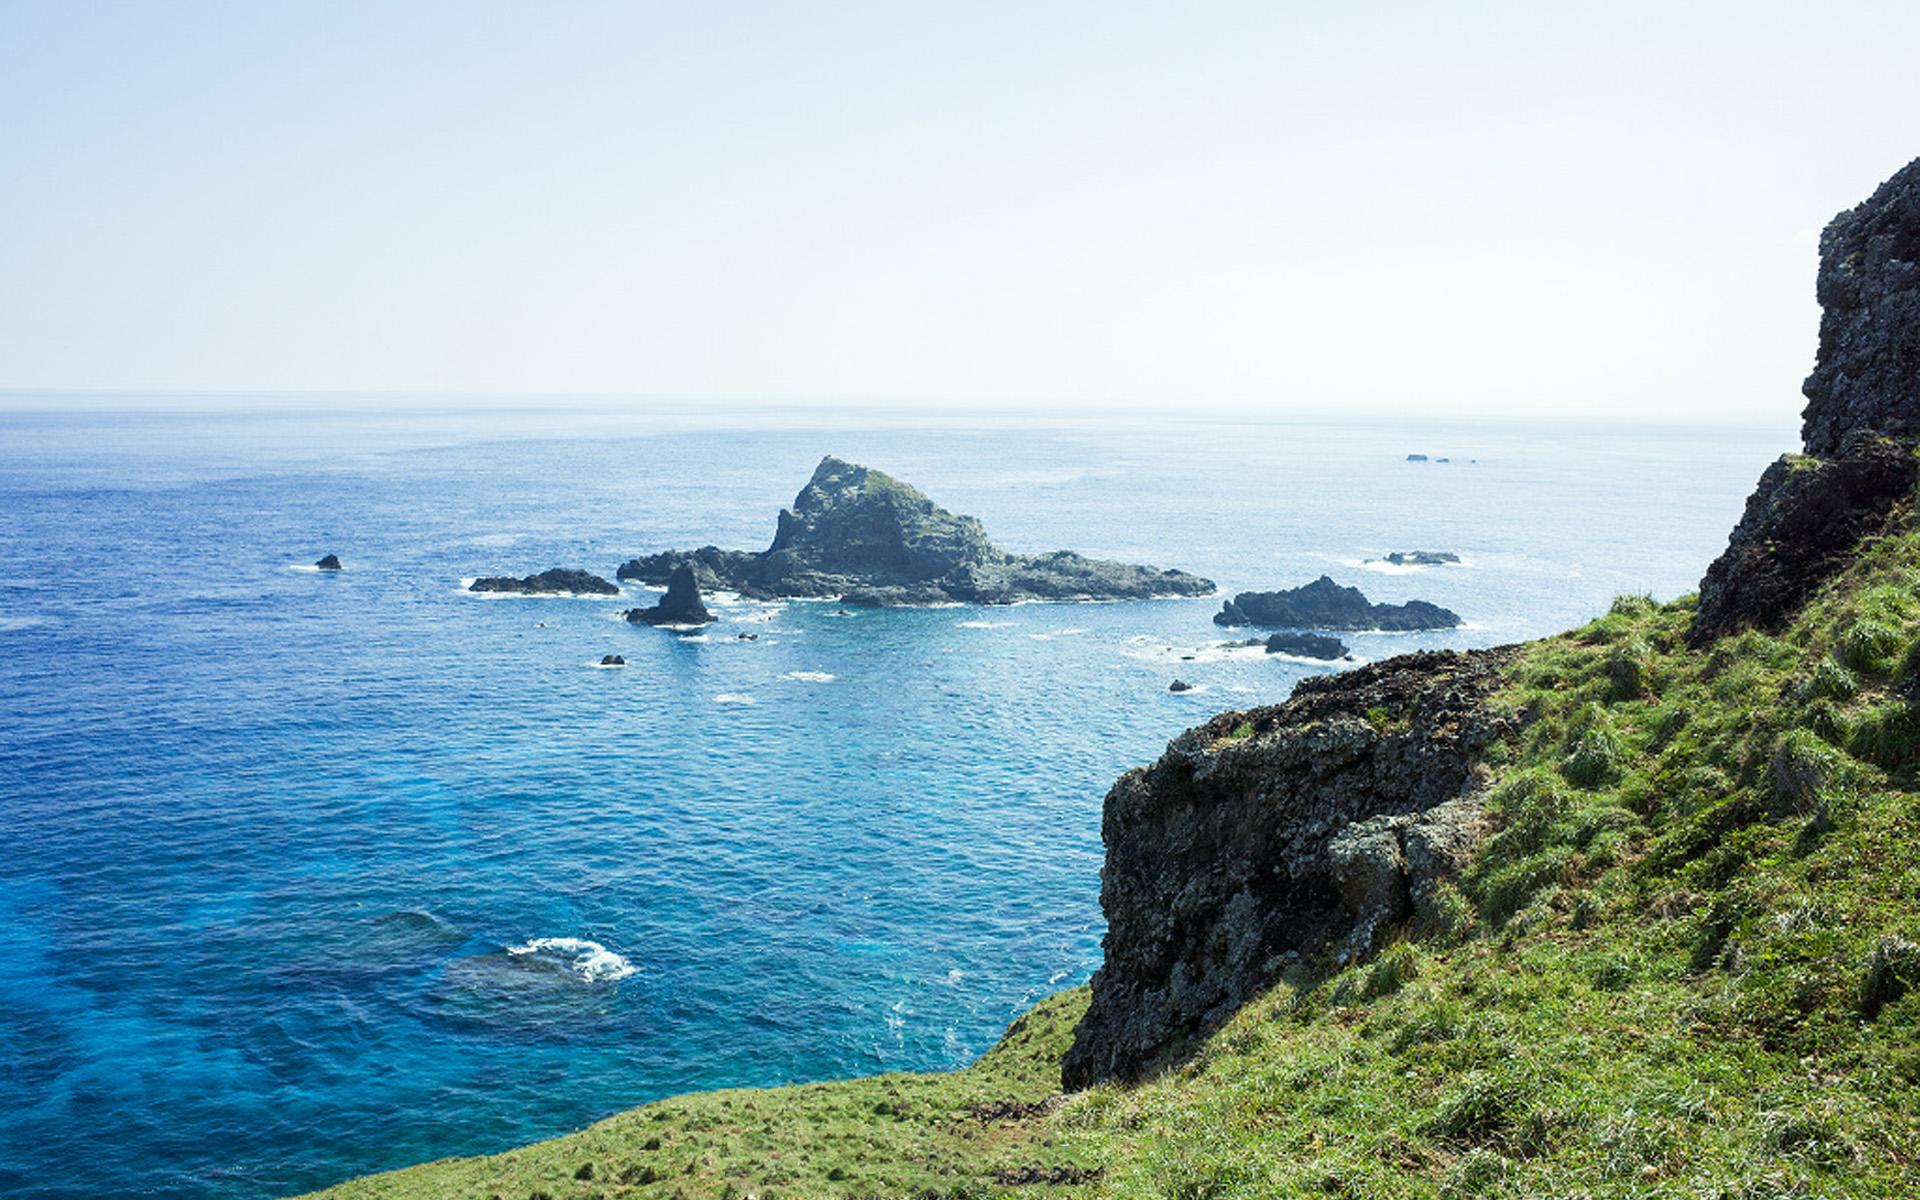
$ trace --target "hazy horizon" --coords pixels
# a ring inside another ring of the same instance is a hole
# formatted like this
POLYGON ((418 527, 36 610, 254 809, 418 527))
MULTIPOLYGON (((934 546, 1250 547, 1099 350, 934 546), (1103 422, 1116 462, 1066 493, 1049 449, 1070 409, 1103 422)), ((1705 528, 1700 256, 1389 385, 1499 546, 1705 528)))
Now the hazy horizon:
POLYGON ((0 408, 283 404, 288 396, 366 405, 724 406, 1006 415, 1192 412, 1258 420, 1401 416, 1793 425, 1817 336, 1813 282, 1818 229, 1914 156, 1908 59, 1920 12, 1896 4, 1625 6, 1578 14, 1499 4, 1450 13, 1408 5, 1346 13, 1227 2, 1174 12, 1092 5, 715 10, 613 5, 72 6, 0 2, 0 222, 0 408))

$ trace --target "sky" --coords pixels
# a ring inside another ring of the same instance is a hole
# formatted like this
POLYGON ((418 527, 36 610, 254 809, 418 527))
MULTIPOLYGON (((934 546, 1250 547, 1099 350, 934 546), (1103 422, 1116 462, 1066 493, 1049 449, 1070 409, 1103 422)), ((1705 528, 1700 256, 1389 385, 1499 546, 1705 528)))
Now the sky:
POLYGON ((0 387, 14 407, 81 403, 89 389, 242 401, 315 393, 873 405, 1023 411, 1539 417, 1791 423, 1815 344, 1814 272, 1819 227, 1920 152, 1920 4, 1722 0, 1662 4, 922 3, 136 3, 0 0, 0 387))

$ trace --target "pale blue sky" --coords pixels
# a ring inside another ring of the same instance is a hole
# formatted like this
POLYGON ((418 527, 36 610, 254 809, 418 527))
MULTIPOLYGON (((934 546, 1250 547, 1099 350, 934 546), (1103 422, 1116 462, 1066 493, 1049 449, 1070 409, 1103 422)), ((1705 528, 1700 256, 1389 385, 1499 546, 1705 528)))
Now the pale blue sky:
POLYGON ((1789 420, 1814 346, 1816 229, 1920 151, 1920 4, 1146 4, 0 3, 0 388, 567 394, 1110 409, 1146 407, 1265 413, 1402 412, 1789 420))

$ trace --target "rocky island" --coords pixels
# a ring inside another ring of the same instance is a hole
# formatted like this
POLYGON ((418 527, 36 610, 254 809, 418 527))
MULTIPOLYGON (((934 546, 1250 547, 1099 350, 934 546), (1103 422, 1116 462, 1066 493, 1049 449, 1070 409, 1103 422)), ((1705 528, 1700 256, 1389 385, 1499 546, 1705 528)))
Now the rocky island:
POLYGON ((694 626, 712 623, 716 618, 704 605, 694 569, 683 562, 671 573, 666 591, 659 602, 650 607, 628 610, 625 615, 629 622, 660 626, 694 626))
POLYGON ((343 569, 340 561, 335 554, 329 553, 314 564, 316 569, 322 571, 339 571, 343 569))
POLYGON ((1389 552, 1383 559, 1375 560, 1396 566, 1419 566, 1457 564, 1461 561, 1459 554, 1450 552, 1416 550, 1389 552))
POLYGON ((1296 629, 1413 631, 1455 628, 1463 623, 1458 614, 1420 599, 1401 604, 1374 604, 1356 587, 1341 587, 1325 574, 1313 582, 1297 588, 1273 592, 1244 592, 1225 602, 1222 611, 1213 618, 1216 625, 1229 626, 1255 625, 1296 629))
POLYGON ((978 520, 946 511, 911 486, 881 472, 828 456, 822 460, 790 509, 780 512, 775 537, 767 551, 754 552, 707 547, 638 557, 620 567, 616 576, 657 586, 667 582, 679 567, 689 567, 701 587, 731 591, 748 598, 837 598, 844 604, 874 607, 946 603, 1005 604, 1023 601, 1123 600, 1208 595, 1215 590, 1212 581, 1180 571, 1091 559, 1070 551, 1021 556, 995 547, 978 520))
POLYGON ((583 570, 556 567, 540 573, 523 577, 495 576, 478 578, 468 587, 471 592, 535 595, 619 595, 619 588, 605 579, 583 570))

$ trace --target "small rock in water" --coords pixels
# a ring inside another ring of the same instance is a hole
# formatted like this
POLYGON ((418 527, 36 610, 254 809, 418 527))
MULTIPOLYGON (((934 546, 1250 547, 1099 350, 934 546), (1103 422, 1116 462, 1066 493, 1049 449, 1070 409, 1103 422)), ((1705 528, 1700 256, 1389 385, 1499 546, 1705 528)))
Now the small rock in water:
POLYGON ((1424 462, 1428 461, 1428 456, 1423 453, 1409 453, 1406 457, 1406 462, 1424 462))
POLYGON ((753 633, 747 633, 744 632, 736 634, 736 640, 745 640, 752 641, 757 640, 758 635, 753 633))
POLYGON ((626 664, 624 657, 616 654, 603 655, 600 665, 605 666, 625 666, 626 664))
POLYGON ((329 553, 315 563, 316 568, 323 571, 337 571, 342 570, 342 565, 336 554, 329 553))
POLYGON ((1176 678, 1171 683, 1168 688, 1169 692, 1178 693, 1193 690, 1194 685, 1183 680, 1176 678))

